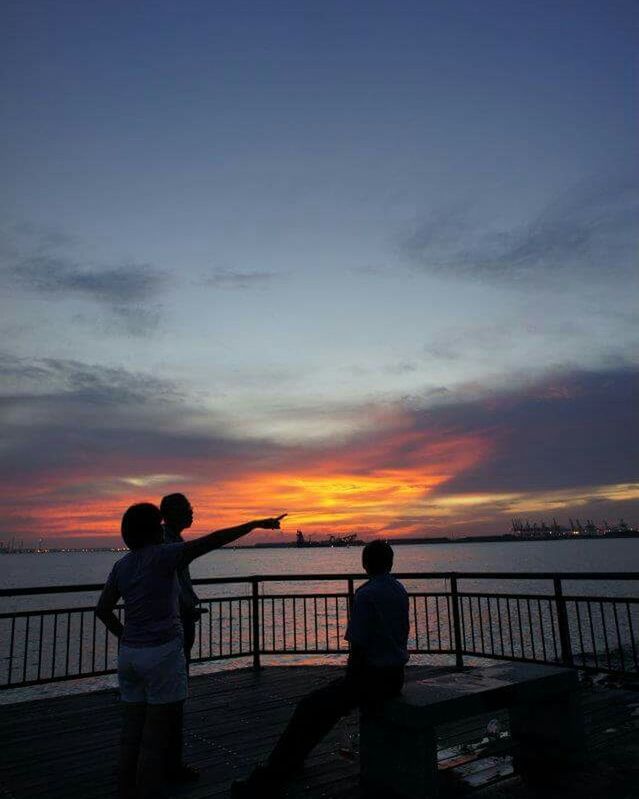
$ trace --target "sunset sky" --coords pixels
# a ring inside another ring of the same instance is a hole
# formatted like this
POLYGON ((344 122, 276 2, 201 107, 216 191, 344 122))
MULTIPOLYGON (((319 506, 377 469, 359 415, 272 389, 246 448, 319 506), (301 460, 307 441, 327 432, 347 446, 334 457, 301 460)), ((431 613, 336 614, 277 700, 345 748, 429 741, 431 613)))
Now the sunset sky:
POLYGON ((287 510, 285 532, 435 535, 507 532, 512 518, 639 522, 639 241, 639 167, 636 87, 639 17, 635 0, 543 2, 453 0, 368 2, 136 2, 5 0, 0 11, 0 86, 2 93, 0 215, 0 540, 115 544, 126 505, 183 490, 196 508, 194 533, 287 510))

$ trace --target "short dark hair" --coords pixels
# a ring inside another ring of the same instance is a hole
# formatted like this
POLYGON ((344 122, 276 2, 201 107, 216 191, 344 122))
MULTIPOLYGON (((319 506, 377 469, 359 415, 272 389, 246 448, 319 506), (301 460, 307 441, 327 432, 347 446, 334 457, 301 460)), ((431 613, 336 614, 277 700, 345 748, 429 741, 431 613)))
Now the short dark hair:
POLYGON ((160 504, 160 509, 162 517, 166 519, 166 515, 174 508, 177 506, 181 506, 185 504, 189 504, 187 497, 181 493, 173 493, 163 497, 160 504))
POLYGON ((162 542, 162 516, 158 507, 150 503, 138 503, 129 507, 123 515, 121 525, 121 533, 125 544, 131 550, 135 550, 151 544, 158 544, 162 542))
POLYGON ((366 544, 362 553, 362 563, 365 570, 369 575, 374 576, 389 573, 392 569, 394 553, 392 548, 387 541, 376 539, 366 544))

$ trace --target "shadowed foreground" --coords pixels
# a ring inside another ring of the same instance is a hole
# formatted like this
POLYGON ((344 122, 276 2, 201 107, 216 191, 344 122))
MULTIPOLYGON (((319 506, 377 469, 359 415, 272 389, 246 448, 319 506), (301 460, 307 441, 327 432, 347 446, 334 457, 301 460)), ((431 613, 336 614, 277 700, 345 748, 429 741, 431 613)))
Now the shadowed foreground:
MULTIPOLYGON (((119 705, 115 690, 3 706, 0 716, 0 798, 25 799, 32 797, 94 799, 115 796, 115 772, 119 725, 119 705)), ((300 697, 338 674, 334 666, 308 667, 270 667, 257 674, 247 669, 194 677, 185 715, 187 760, 201 769, 202 779, 194 788, 174 791, 176 797, 227 797, 229 784, 268 753, 300 697)), ((624 690, 597 688, 583 691, 583 702, 591 753, 588 768, 578 774, 564 775, 556 786, 543 789, 545 799, 604 799, 639 799, 639 693, 624 690)), ((484 738, 490 717, 478 717, 440 729, 442 766, 450 766, 442 777, 445 793, 464 793, 471 784, 479 787, 479 794, 500 799, 531 799, 540 793, 507 775, 510 761, 499 754, 477 761, 472 745, 484 738), (500 772, 503 778, 498 784, 485 785, 500 772)), ((355 713, 339 725, 309 758, 305 769, 290 786, 288 797, 329 797, 351 799, 359 797, 358 764, 340 751, 348 747, 348 734, 357 731, 357 717, 355 713)), ((434 672, 433 667, 408 668, 408 680, 434 672)))

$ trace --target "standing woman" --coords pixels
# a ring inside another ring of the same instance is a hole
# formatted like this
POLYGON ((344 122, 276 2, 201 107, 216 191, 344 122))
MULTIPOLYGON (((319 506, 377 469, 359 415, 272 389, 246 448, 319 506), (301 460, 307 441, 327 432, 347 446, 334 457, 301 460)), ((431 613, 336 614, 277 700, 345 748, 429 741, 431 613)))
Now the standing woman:
POLYGON ((279 529, 282 516, 253 521, 238 526, 217 531, 187 542, 163 544, 162 518, 159 508, 149 502, 130 506, 122 518, 121 530, 123 539, 130 551, 114 565, 96 607, 96 614, 119 640, 118 677, 123 709, 118 788, 120 799, 162 799, 166 794, 166 762, 172 725, 181 720, 182 705, 187 695, 187 671, 179 609, 179 593, 178 570, 186 568, 194 559, 235 540, 257 529, 279 529), (125 624, 121 624, 114 612, 120 598, 124 598, 125 624))

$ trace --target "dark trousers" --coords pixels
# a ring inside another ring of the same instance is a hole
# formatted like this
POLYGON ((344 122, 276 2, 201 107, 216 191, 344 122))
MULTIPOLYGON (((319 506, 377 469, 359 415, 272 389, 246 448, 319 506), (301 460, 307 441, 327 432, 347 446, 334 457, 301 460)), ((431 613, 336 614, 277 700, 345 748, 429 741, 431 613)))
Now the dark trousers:
POLYGON ((356 708, 367 708, 399 694, 404 682, 404 666, 382 669, 349 667, 345 675, 310 693, 299 702, 290 721, 267 761, 266 768, 270 776, 277 780, 286 780, 294 770, 302 765, 307 755, 344 715, 356 708))
MULTIPOLYGON (((183 712, 184 702, 177 703, 172 713, 172 722, 170 727, 166 762, 169 772, 178 772, 182 766, 184 761, 183 755, 184 743, 183 720, 183 712)), ((185 613, 180 616, 183 628, 183 643, 187 669, 187 674, 189 668, 191 653, 195 638, 195 626, 199 616, 189 613, 185 613)))
POLYGON ((122 799, 160 799, 166 795, 166 777, 179 765, 171 760, 172 749, 176 741, 171 738, 179 729, 179 751, 181 756, 181 739, 183 702, 158 705, 149 705, 145 703, 129 703, 122 703, 123 719, 120 743, 119 775, 118 796, 122 799))

